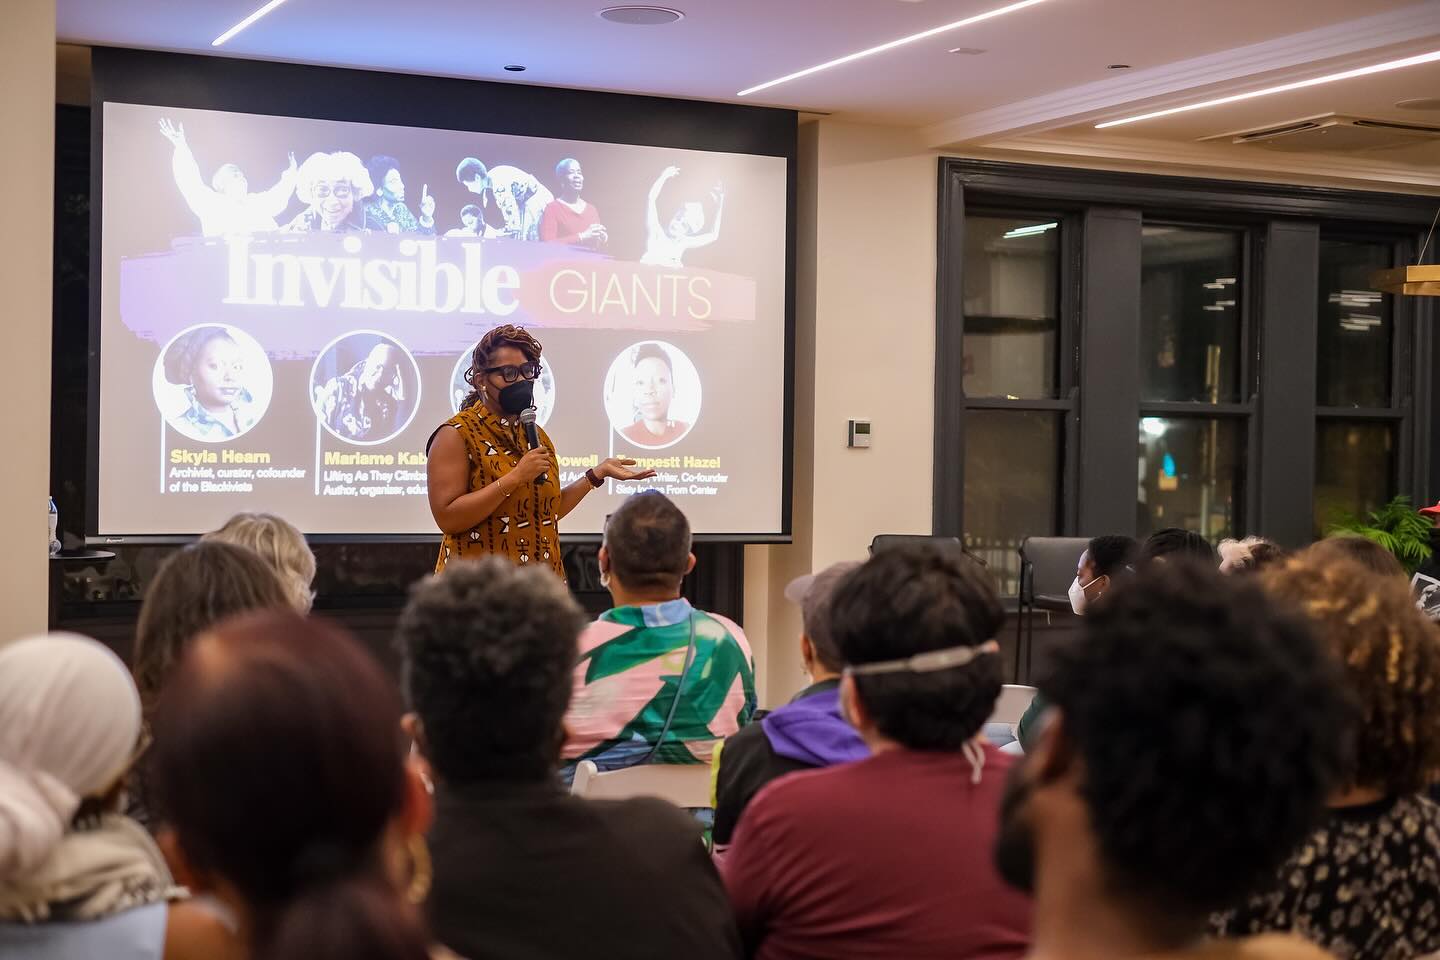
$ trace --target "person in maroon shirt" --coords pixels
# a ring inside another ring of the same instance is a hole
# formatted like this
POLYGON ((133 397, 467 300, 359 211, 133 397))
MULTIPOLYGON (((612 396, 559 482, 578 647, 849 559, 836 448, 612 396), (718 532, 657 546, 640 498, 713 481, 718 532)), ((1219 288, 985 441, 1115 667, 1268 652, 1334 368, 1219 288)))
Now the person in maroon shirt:
POLYGON ((608 242, 608 232, 600 221, 597 207, 580 197, 585 183, 581 164, 573 158, 566 158, 556 165, 555 173, 560 186, 559 195, 544 208, 540 225, 540 237, 542 241, 584 246, 596 249, 603 248, 608 242))
POLYGON ((749 956, 769 960, 873 958, 891 960, 1016 960, 1029 949, 1030 900, 1004 884, 991 859, 1004 780, 1012 760, 979 737, 1001 689, 1001 665, 995 638, 1005 616, 992 584, 978 564, 927 546, 886 550, 849 575, 836 587, 831 615, 833 639, 847 665, 841 683, 841 706, 873 753, 871 758, 819 771, 790 774, 766 787, 744 812, 722 871, 749 956))

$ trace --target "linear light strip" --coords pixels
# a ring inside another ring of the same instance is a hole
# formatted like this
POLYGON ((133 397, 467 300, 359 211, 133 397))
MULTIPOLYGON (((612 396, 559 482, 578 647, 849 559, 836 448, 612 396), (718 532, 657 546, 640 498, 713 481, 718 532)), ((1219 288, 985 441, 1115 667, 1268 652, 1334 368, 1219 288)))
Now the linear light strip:
POLYGON ((212 47, 219 47, 261 18, 283 4, 286 0, 270 0, 268 2, 212 41, 212 47))
POLYGON ((1440 61, 1440 49, 1429 52, 1387 62, 1243 93, 1231 95, 1188 105, 1164 109, 1125 118, 1095 124, 1095 129, 1103 129, 1266 96, 1437 61, 1440 61))
POLYGON ((911 43, 1038 4, 1045 0, 1022 0, 967 18, 939 26, 831 60, 740 91, 736 95, 742 97, 803 77, 911 43))

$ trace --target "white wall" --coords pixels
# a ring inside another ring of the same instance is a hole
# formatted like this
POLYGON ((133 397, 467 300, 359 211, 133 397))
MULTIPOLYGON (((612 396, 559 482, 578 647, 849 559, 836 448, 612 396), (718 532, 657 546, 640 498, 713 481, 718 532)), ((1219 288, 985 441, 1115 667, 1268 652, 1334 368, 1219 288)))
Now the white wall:
POLYGON ((7 343, 6 385, 9 402, 0 405, 0 435, 5 438, 4 470, 0 470, 0 540, 6 555, 0 586, 0 643, 47 626, 47 520, 44 508, 48 494, 49 458, 55 79, 55 0, 5 0, 4 32, 0 32, 0 129, 5 131, 6 230, 0 232, 0 291, 4 292, 3 316, 7 343))
POLYGON ((803 123, 800 136, 797 272, 794 543, 783 546, 753 546, 746 549, 746 621, 759 666, 760 697, 764 706, 780 705, 804 684, 798 652, 799 612, 782 597, 783 587, 794 577, 840 560, 864 558, 870 540, 879 533, 927 533, 931 530, 938 153, 924 148, 917 131, 823 120, 803 123), (866 451, 846 447, 846 421, 866 417, 873 423, 873 446, 866 451))

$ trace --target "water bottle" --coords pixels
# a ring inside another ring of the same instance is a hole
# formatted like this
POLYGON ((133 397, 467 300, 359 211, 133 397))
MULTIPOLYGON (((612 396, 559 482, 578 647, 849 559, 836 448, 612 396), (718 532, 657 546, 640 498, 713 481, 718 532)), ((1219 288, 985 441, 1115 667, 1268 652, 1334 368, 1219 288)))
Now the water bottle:
POLYGON ((52 495, 48 500, 49 555, 54 556, 59 554, 62 548, 62 544, 58 538, 58 509, 52 495))

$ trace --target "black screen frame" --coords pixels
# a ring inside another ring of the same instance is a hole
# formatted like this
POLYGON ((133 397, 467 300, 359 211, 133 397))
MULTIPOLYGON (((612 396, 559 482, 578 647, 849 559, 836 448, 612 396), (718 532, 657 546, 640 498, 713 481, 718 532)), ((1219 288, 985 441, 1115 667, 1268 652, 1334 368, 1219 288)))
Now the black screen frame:
MULTIPOLYGON (((279 116, 773 156, 786 159, 786 195, 781 532, 696 534, 697 542, 789 543, 793 534, 795 305, 798 118, 797 111, 700 101, 286 63, 225 58, 97 46, 92 51, 89 353, 88 358, 86 544, 93 545, 186 543, 196 538, 189 534, 102 536, 98 533, 102 198, 104 104, 108 101, 279 116)), ((434 534, 311 534, 306 537, 316 543, 373 543, 434 542, 440 535, 434 534)), ((598 533, 566 536, 569 543, 599 542, 598 533)))

